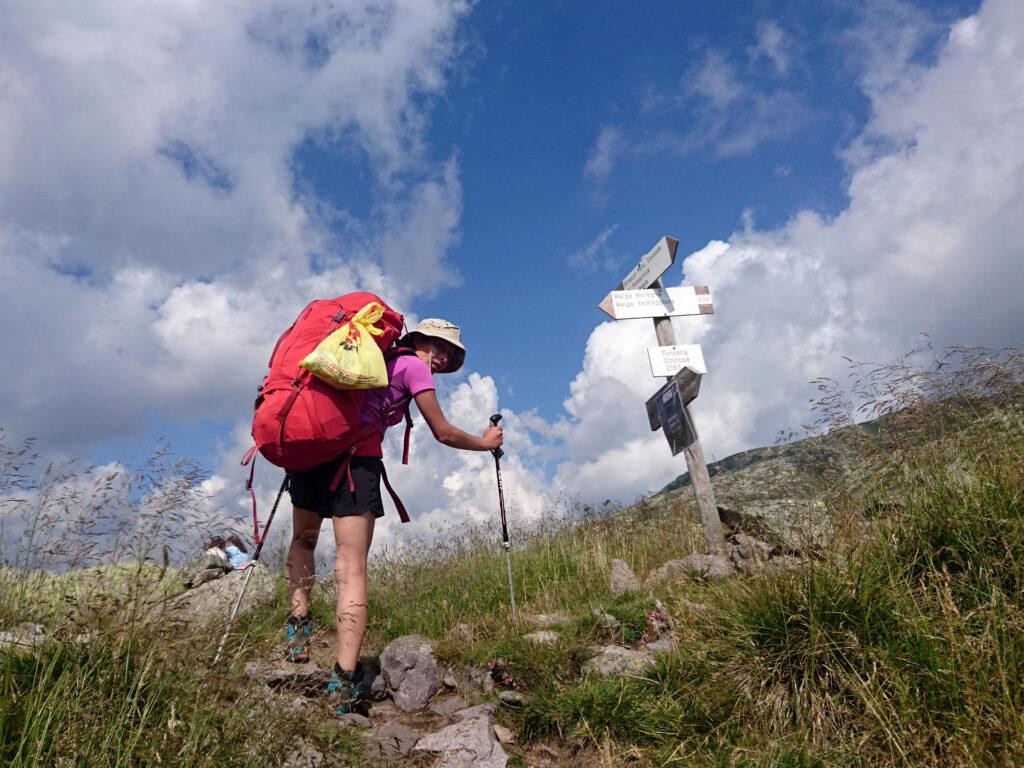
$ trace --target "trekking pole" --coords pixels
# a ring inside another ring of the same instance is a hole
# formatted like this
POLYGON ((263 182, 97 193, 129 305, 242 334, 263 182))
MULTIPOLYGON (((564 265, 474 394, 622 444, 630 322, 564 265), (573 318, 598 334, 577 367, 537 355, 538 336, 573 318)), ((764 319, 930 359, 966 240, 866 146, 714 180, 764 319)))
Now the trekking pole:
POLYGON ((219 643, 212 664, 217 665, 226 641, 231 631, 253 573, 256 569, 261 552, 267 537, 267 533, 273 520, 280 501, 287 487, 289 478, 287 472, 268 517, 267 522, 263 529, 263 533, 258 542, 247 573, 239 592, 233 608, 229 617, 227 627, 219 643))
MULTIPOLYGON (((503 538, 502 542, 506 560, 512 617, 515 618, 517 613, 514 593, 510 551, 510 542, 508 532, 500 466, 500 459, 504 454, 503 450, 499 447, 490 451, 494 457, 495 462, 503 538)), ((500 413, 495 413, 490 418, 491 426, 497 426, 502 417, 500 413)))

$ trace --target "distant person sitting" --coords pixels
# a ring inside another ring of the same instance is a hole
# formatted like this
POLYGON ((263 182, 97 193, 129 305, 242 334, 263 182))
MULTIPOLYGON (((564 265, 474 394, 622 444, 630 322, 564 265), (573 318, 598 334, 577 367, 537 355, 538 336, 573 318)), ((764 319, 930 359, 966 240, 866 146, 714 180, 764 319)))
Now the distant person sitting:
POLYGON ((227 543, 224 538, 218 536, 211 538, 202 556, 186 564, 182 569, 181 582, 186 589, 194 588, 219 578, 232 569, 226 549, 227 543))
POLYGON ((228 537, 225 551, 231 568, 236 570, 243 569, 252 565, 246 546, 239 536, 233 534, 228 537))

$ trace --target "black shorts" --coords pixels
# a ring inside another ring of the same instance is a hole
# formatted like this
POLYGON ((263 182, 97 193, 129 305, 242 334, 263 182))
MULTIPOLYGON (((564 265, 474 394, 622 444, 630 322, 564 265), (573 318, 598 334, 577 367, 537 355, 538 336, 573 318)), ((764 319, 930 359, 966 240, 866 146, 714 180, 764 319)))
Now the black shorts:
POLYGON ((332 492, 330 487, 343 460, 327 463, 305 471, 289 471, 289 491, 293 506, 313 511, 324 518, 351 516, 371 512, 378 518, 384 515, 380 486, 382 459, 374 457, 352 457, 350 467, 355 490, 351 491, 347 473, 343 472, 339 480, 336 491, 332 492))

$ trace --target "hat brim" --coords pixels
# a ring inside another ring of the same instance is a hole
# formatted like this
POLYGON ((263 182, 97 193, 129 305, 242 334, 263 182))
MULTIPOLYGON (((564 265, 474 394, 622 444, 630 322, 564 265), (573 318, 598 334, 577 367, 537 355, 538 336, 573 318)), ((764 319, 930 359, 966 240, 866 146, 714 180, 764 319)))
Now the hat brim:
POLYGON ((418 336, 425 338, 436 339, 444 342, 451 346, 457 353, 448 362, 445 368, 440 370, 439 373, 452 373, 458 371, 464 363, 466 351, 464 347, 460 344, 442 336, 434 335, 415 330, 408 333, 402 341, 411 343, 412 338, 418 336))

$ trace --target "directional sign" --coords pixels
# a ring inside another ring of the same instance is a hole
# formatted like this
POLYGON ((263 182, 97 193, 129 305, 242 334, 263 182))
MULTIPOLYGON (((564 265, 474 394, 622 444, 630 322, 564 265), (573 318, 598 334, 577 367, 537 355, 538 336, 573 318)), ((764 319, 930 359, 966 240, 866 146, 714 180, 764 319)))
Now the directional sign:
POLYGON ((674 396, 679 402, 681 408, 686 406, 696 398, 699 392, 702 374, 689 368, 683 368, 664 385, 647 401, 646 406, 651 430, 655 431, 663 426, 664 422, 662 413, 665 405, 659 406, 660 402, 669 403, 674 396))
POLYGON ((713 300, 708 286, 682 286, 673 288, 618 291, 611 292, 597 307, 615 319, 652 318, 657 317, 714 314, 713 300))
POLYGON ((700 345, 679 345, 673 346, 647 347, 653 377, 668 377, 673 376, 683 368, 688 367, 701 374, 707 373, 706 367, 700 345))
POLYGON ((665 236, 647 253, 640 260, 637 266, 627 275, 616 289, 629 291, 649 288, 666 271, 671 267, 674 261, 678 245, 678 241, 673 238, 665 236))

